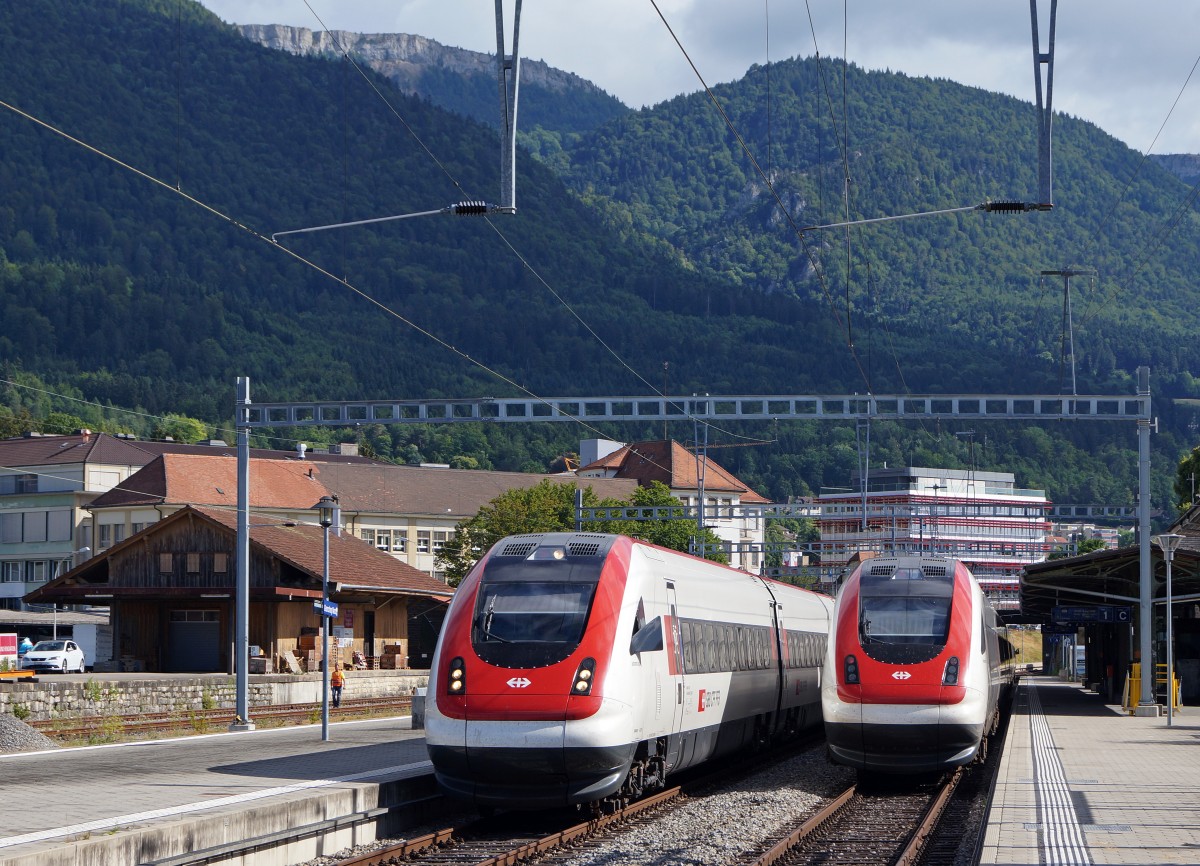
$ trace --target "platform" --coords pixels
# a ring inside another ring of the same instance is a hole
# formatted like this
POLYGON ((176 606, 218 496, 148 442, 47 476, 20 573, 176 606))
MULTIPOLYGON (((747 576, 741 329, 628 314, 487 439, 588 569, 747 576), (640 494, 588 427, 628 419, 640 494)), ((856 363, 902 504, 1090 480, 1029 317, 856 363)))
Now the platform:
POLYGON ((1010 726, 980 863, 1034 866, 1046 864, 1154 864, 1158 866, 1192 866, 1200 862, 1200 708, 1181 708, 1168 728, 1167 717, 1131 717, 1117 705, 1106 705, 1098 694, 1052 677, 1030 677, 1021 681, 1010 726))
MULTIPOLYGON (((0 770, 4 803, 0 813, 0 863, 4 866, 127 866, 137 863, 166 863, 174 856, 301 827, 316 827, 377 809, 387 801, 433 790, 422 730, 412 731, 409 717, 338 723, 330 726, 330 741, 322 742, 320 725, 314 725, 39 752, 0 755, 0 770)), ((365 840, 361 830, 345 830, 331 843, 341 847, 365 840)), ((299 862, 310 857, 281 852, 279 862, 299 862)))

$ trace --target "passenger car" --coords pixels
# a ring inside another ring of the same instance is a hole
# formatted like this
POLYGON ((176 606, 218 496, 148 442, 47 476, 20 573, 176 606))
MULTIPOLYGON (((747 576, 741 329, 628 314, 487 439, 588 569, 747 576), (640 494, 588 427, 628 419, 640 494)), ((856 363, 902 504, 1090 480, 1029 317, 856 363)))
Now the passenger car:
POLYGON ((25 655, 21 663, 23 669, 65 673, 72 672, 84 673, 85 669, 85 659, 83 651, 73 640, 40 640, 25 655))

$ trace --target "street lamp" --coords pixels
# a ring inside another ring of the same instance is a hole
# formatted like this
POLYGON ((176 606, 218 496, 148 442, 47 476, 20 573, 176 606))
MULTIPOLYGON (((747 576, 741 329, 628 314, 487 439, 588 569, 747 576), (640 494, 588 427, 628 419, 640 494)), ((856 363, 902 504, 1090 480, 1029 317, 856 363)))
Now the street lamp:
POLYGON ((329 616, 327 612, 329 601, 329 531, 334 521, 334 514, 337 507, 336 501, 327 496, 323 496, 316 505, 319 515, 319 522, 323 529, 323 562, 321 620, 322 640, 322 700, 321 725, 322 741, 329 741, 329 706, 330 684, 329 643, 329 616))
MULTIPOLYGON (((1170 727, 1173 723, 1174 680, 1173 671, 1173 623, 1172 569, 1173 555, 1184 536, 1177 534, 1161 534, 1152 538, 1163 552, 1166 564, 1166 637, 1167 681, 1167 723, 1170 727)), ((1143 676, 1147 675, 1144 671, 1143 676)))

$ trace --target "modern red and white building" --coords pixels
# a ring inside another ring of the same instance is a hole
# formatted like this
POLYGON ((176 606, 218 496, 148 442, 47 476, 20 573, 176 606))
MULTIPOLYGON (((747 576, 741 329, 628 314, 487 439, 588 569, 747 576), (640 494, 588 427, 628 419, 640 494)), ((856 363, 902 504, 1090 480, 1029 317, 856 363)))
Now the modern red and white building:
POLYGON ((1043 490, 1016 488, 1014 474, 968 470, 903 467, 868 470, 865 490, 859 472, 852 476, 851 490, 825 493, 816 498, 823 566, 845 567, 856 554, 924 553, 961 559, 969 567, 997 610, 1018 609, 1020 576, 1026 565, 1045 560, 1051 548, 1050 503, 1043 490))

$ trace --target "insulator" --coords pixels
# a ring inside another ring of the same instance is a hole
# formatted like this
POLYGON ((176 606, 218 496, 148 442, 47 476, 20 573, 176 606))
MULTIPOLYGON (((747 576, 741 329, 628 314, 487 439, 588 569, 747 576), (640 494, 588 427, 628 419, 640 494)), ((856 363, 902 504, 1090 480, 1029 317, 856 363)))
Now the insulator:
POLYGON ((462 201, 451 206, 452 211, 455 215, 476 216, 486 215, 490 212, 490 207, 486 201, 462 201))
POLYGON ((1026 212, 1032 209, 1029 204, 1019 201, 1007 200, 1009 201, 989 201, 984 204, 984 210, 988 212, 1013 213, 1021 213, 1026 212))

